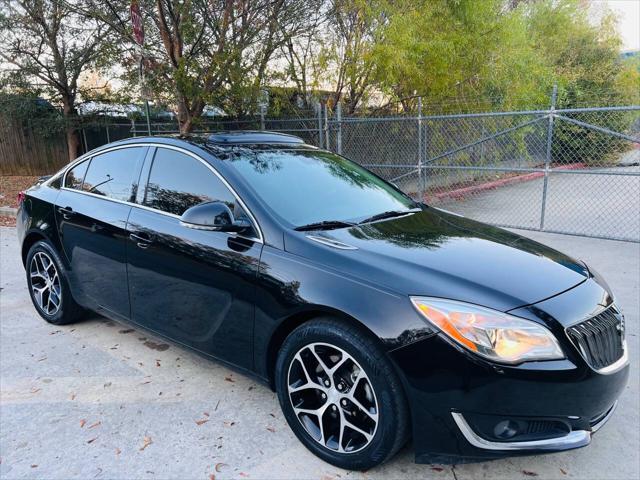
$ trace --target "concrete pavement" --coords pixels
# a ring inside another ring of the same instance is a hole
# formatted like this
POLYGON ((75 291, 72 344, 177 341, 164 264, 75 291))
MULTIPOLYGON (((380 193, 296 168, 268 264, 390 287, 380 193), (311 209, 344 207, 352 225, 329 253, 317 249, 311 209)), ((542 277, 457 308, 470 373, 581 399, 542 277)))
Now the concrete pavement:
POLYGON ((222 366, 133 328, 97 317, 72 326, 55 327, 40 320, 29 300, 14 229, 0 228, 0 477, 4 479, 42 478, 177 479, 271 478, 354 479, 399 478, 470 479, 529 478, 548 479, 580 478, 601 479, 636 479, 640 477, 640 406, 638 378, 638 328, 640 313, 640 245, 636 244, 529 232, 520 232, 583 259, 602 273, 616 293, 618 303, 626 315, 632 366, 631 380, 612 419, 595 437, 591 446, 573 452, 454 466, 416 465, 409 446, 385 466, 363 473, 340 470, 317 459, 299 443, 283 420, 275 394, 265 387, 222 366))

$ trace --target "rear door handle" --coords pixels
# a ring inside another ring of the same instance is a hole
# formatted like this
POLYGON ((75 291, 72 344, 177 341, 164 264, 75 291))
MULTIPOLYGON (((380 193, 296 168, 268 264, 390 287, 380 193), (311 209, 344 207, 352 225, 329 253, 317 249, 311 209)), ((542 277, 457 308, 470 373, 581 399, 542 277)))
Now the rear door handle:
POLYGON ((59 209, 58 207, 58 212, 62 215, 64 219, 69 219, 73 216, 74 212, 72 208, 70 207, 60 207, 59 209))
POLYGON ((148 248, 153 241, 150 235, 143 233, 130 233, 129 238, 134 242, 135 242, 138 247, 144 249, 148 248))

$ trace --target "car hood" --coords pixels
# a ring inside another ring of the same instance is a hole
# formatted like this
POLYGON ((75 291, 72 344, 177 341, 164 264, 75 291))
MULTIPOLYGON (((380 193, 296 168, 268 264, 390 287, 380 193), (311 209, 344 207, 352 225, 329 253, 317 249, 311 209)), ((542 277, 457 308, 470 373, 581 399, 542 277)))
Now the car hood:
POLYGON ((568 290, 589 278, 589 273, 585 265, 555 250, 513 233, 434 208, 429 207, 414 214, 349 228, 317 232, 308 232, 286 241, 287 250, 305 256, 344 273, 404 294, 441 297, 464 301, 504 311, 538 302, 568 290), (336 248, 318 243, 317 236, 341 244, 343 248, 336 248))

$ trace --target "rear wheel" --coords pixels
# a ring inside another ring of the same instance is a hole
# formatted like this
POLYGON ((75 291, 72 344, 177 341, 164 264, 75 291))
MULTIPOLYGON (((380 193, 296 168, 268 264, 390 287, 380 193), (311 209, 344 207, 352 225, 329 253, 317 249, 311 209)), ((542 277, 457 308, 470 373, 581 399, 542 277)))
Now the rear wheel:
POLYGON ((38 241, 32 246, 27 255, 26 266, 27 282, 31 299, 38 312, 47 322, 57 325, 72 323, 81 319, 85 311, 76 303, 71 294, 62 264, 59 257, 52 246, 47 241, 38 241))
POLYGON ((397 375, 379 342, 365 332, 332 318, 324 318, 307 322, 291 333, 282 346, 276 367, 278 397, 285 416, 292 430, 308 449, 327 462, 345 469, 367 470, 389 459, 406 443, 409 433, 409 416, 407 404, 397 375))

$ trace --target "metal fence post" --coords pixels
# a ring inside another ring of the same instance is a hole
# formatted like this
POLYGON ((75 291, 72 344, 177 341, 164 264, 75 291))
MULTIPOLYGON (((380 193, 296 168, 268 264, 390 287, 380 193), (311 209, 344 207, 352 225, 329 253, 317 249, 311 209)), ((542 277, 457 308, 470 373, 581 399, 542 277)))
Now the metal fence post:
POLYGON ((317 120, 318 126, 317 124, 318 138, 318 146, 319 148, 323 148, 323 142, 322 121, 322 106, 321 102, 317 102, 317 120))
POLYGON ((329 132, 328 109, 328 103, 324 102, 324 131, 325 137, 324 141, 325 145, 324 147, 326 150, 330 150, 329 132))
POLYGON ((553 87, 550 110, 549 109, 548 119, 547 140, 544 173, 543 194, 542 199, 540 223, 539 230, 544 230, 545 215, 549 176, 552 151, 553 132, 554 124, 555 110, 557 95, 557 82, 553 87))
POLYGON ((340 155, 342 154, 342 119, 341 104, 339 101, 336 105, 336 120, 337 124, 336 139, 336 153, 340 155))
POLYGON ((327 150, 331 150, 331 146, 329 144, 329 106, 326 102, 323 106, 324 110, 324 123, 323 127, 324 131, 324 148, 327 150))
POLYGON ((136 127, 135 120, 133 117, 131 120, 131 128, 132 136, 135 137, 137 136, 136 131, 136 127))
POLYGON ((418 98, 418 114, 417 119, 418 139, 418 143, 417 147, 418 151, 417 161, 418 177, 418 196, 419 202, 424 202, 424 181, 423 177, 424 151, 423 143, 422 120, 422 98, 420 95, 418 98))

